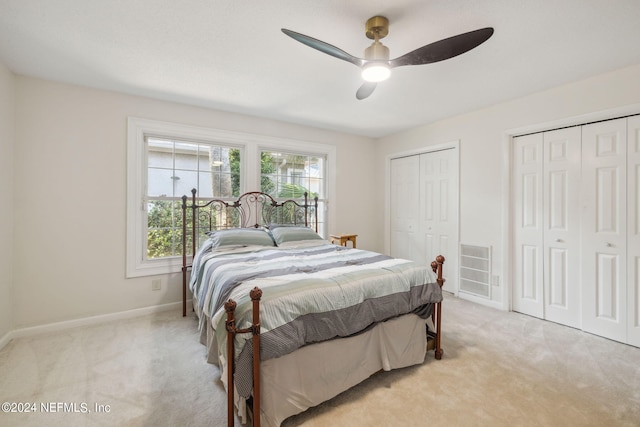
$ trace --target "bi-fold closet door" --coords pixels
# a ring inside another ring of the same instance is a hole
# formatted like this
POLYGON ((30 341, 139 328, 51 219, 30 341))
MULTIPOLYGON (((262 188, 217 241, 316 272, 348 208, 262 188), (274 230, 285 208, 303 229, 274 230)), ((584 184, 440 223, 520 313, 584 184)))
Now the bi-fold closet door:
POLYGON ((447 279, 443 289, 449 292, 457 293, 458 274, 458 175, 457 147, 390 159, 390 254, 394 257, 429 263, 440 253, 446 257, 445 274, 447 279))
POLYGON ((635 346, 640 346, 640 116, 628 117, 627 148, 627 192, 628 196, 627 246, 627 295, 628 319, 627 342, 635 346))
POLYGON ((582 218, 582 279, 583 285, 582 310, 582 328, 586 331, 640 347, 640 147, 640 115, 631 117, 583 126, 583 183, 582 196, 584 207, 582 218))
POLYGON ((625 118, 514 138, 514 246, 513 310, 574 327, 615 340, 640 347, 640 116, 625 118))
POLYGON ((514 262, 513 310, 574 327, 579 327, 580 321, 579 256, 580 249, 579 226, 580 138, 580 128, 569 128, 560 130, 533 134, 514 138, 514 262))

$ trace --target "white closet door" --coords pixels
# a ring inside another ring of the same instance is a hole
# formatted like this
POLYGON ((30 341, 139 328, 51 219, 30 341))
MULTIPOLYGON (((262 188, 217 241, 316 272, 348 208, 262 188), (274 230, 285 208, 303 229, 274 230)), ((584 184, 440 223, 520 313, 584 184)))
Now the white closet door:
POLYGON ((628 316, 626 276, 627 272, 627 256, 626 252, 627 236, 626 172, 627 158, 627 119, 620 119, 582 126, 582 161, 583 165, 582 188, 583 213, 582 218, 582 326, 585 331, 626 343, 628 316))
POLYGON ((515 262, 513 286, 513 310, 540 318, 544 318, 543 269, 543 162, 543 135, 539 133, 514 138, 514 184, 513 188, 514 212, 514 256, 515 262))
POLYGON ((628 230, 627 252, 628 271, 627 275, 628 305, 628 343, 640 347, 640 116, 635 116, 628 119, 628 155, 627 159, 628 189, 628 230))
POLYGON ((428 264, 440 253, 446 257, 444 273, 446 280, 443 290, 457 294, 458 274, 458 157, 457 148, 453 148, 400 158, 392 159, 390 165, 391 192, 390 197, 391 206, 390 211, 391 220, 390 256, 408 259, 428 264))
POLYGON ((578 328, 580 324, 580 215, 579 201, 581 148, 581 131, 578 126, 544 133, 544 167, 544 221, 544 293, 545 307, 544 318, 551 321, 578 328))
POLYGON ((458 243, 457 239, 458 217, 457 212, 458 188, 457 154, 455 148, 420 154, 420 194, 421 244, 424 256, 429 263, 441 254, 445 256, 445 273, 446 279, 443 289, 449 292, 456 293, 458 280, 458 243))
POLYGON ((579 274, 580 250, 579 203, 581 132, 579 127, 570 128, 518 137, 514 141, 514 235, 515 265, 513 310, 573 327, 580 327, 580 295, 579 274))
POLYGON ((391 160, 390 167, 391 192, 390 197, 391 208, 390 213, 391 217, 390 232, 390 255, 397 258, 412 259, 423 252, 419 232, 419 203, 418 199, 419 189, 419 156, 410 156, 391 160))

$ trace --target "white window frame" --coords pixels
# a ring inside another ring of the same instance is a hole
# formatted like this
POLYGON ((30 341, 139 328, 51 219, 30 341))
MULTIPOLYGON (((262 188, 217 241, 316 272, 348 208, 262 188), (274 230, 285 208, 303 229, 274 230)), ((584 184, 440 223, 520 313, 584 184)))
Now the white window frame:
MULTIPOLYGON (((184 140, 207 141, 233 146, 242 149, 241 164, 241 193, 260 188, 260 151, 264 150, 301 152, 326 156, 326 197, 328 201, 335 192, 335 180, 336 150, 335 146, 285 138, 281 138, 173 123, 133 117, 128 117, 127 155, 127 209, 126 252, 126 277, 129 278, 181 272, 182 256, 147 260, 144 255, 145 241, 147 237, 146 210, 146 179, 147 167, 145 137, 150 135, 184 140)), ((330 212, 325 212, 326 231, 331 217, 330 212)))

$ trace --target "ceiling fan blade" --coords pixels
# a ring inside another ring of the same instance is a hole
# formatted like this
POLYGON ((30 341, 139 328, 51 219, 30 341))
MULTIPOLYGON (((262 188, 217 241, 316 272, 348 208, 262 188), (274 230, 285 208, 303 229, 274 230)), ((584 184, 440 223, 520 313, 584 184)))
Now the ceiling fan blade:
POLYGON ((364 82, 360 87, 356 93, 356 97, 358 100, 362 100, 370 96, 376 88, 377 84, 376 82, 364 82))
POLYGON ((282 28, 281 31, 290 37, 304 44, 317 50, 337 58, 351 63, 357 66, 363 66, 364 60, 353 56, 342 50, 334 46, 327 43, 305 35, 286 29, 282 28))
POLYGON ((410 65, 419 65, 432 63, 452 58, 468 51, 478 46, 490 38, 494 32, 494 28, 488 27, 457 35, 424 46, 390 61, 391 67, 396 67, 410 65))

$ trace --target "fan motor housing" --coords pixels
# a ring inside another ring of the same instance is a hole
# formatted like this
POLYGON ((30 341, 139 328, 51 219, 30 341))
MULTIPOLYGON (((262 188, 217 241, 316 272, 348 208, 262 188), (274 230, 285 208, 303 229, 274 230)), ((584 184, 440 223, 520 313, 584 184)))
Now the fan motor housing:
POLYGON ((390 56, 388 47, 377 41, 376 41, 369 46, 369 47, 365 49, 364 54, 366 60, 371 61, 379 60, 388 61, 390 56))

